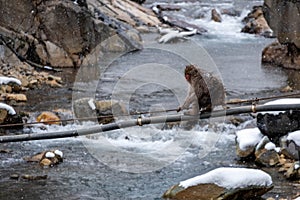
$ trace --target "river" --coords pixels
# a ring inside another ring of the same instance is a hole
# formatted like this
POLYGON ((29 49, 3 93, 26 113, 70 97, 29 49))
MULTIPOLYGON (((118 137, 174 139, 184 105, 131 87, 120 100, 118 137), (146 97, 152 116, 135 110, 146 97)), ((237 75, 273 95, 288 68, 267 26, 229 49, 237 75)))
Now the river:
MULTIPOLYGON (((255 127, 255 121, 250 115, 237 116, 244 121, 237 126, 233 125, 228 118, 222 118, 206 120, 189 130, 179 128, 163 129, 163 125, 156 125, 137 127, 97 134, 92 137, 80 137, 74 138, 1 144, 0 149, 10 149, 9 153, 0 153, 0 199, 66 199, 70 200, 81 199, 99 200, 118 199, 161 199, 162 194, 174 184, 216 168, 225 166, 257 168, 253 163, 240 162, 235 153, 235 131, 247 127, 255 127), (64 153, 64 162, 51 168, 42 168, 36 163, 28 163, 22 159, 45 150, 58 149, 64 153), (17 180, 9 178, 13 174, 47 175, 48 179, 31 181, 21 178, 17 180)), ((204 35, 197 35, 185 40, 162 44, 158 43, 159 34, 154 33, 142 35, 144 42, 144 50, 122 54, 103 55, 98 67, 79 70, 73 86, 69 84, 70 89, 59 91, 49 91, 49 96, 38 94, 29 98, 36 103, 35 109, 56 108, 61 104, 70 109, 77 98, 88 97, 100 100, 109 99, 121 101, 132 111, 166 110, 176 108, 185 97, 187 85, 182 75, 185 64, 194 63, 214 73, 221 78, 226 89, 226 98, 254 98, 277 94, 281 88, 293 83, 293 88, 298 88, 297 80, 292 72, 273 67, 261 65, 261 52, 264 47, 274 41, 274 39, 240 33, 241 17, 224 17, 222 24, 215 24, 206 18, 193 21, 209 30, 204 35)), ((180 1, 164 1, 160 1, 185 7, 177 14, 183 17, 188 17, 187 13, 209 10, 214 7, 221 8, 235 8, 245 14, 254 5, 260 5, 263 1, 191 1, 187 3, 180 1)), ((263 197, 291 199, 297 192, 296 184, 287 181, 273 169, 264 169, 273 176, 274 188, 263 197)), ((48 131, 66 130, 87 128, 96 122, 86 122, 82 124, 69 124, 65 126, 47 126, 48 131)), ((24 130, 26 132, 39 132, 44 131, 37 127, 24 130)), ((151 7, 155 3, 150 0, 145 6, 151 7)))

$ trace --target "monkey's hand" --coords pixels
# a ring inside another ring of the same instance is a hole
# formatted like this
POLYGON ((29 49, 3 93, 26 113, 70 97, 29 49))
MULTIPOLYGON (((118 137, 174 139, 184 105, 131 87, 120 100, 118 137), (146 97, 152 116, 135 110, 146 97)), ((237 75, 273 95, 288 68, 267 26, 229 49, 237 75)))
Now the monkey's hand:
POLYGON ((177 108, 177 112, 179 112, 183 109, 180 107, 179 107, 177 108))

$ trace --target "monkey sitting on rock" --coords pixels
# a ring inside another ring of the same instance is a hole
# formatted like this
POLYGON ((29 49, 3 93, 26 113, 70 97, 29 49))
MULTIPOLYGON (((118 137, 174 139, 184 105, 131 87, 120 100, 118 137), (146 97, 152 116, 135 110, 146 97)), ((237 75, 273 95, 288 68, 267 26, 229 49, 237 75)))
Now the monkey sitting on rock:
POLYGON ((222 82, 218 78, 207 72, 199 68, 194 65, 187 65, 185 69, 185 77, 189 84, 189 91, 184 103, 177 109, 177 113, 182 110, 187 109, 189 110, 184 114, 192 115, 196 115, 200 112, 206 112, 212 111, 213 107, 220 105, 225 106, 225 97, 224 88, 222 82))

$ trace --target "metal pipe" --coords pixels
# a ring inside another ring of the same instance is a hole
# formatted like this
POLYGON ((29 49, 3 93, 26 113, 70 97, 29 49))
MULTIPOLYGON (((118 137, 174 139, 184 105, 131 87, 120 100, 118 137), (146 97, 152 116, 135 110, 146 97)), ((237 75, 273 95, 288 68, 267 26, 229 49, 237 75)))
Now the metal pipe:
POLYGON ((255 105, 238 107, 225 110, 218 110, 210 112, 202 113, 199 115, 192 116, 188 115, 173 115, 153 117, 141 118, 125 121, 102 125, 93 126, 88 128, 74 130, 55 132, 42 133, 24 134, 4 136, 0 136, 0 143, 15 142, 34 140, 54 139, 59 138, 73 137, 103 132, 124 128, 135 126, 140 126, 149 124, 153 124, 169 122, 187 121, 191 120, 200 119, 204 119, 232 115, 246 113, 252 113, 266 111, 281 111, 296 110, 300 110, 300 104, 287 104, 283 105, 255 105))

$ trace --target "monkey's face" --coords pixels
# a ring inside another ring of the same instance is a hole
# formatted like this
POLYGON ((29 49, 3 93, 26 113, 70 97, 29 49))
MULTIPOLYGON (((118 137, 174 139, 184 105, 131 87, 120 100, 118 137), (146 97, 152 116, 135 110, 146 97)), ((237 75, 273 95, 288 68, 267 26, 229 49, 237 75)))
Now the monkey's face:
POLYGON ((191 75, 186 73, 185 76, 186 79, 190 84, 191 80, 191 75))
POLYGON ((185 74, 184 72, 186 80, 190 83, 191 83, 191 79, 193 75, 197 74, 197 70, 195 66, 193 65, 187 65, 185 69, 185 74))

